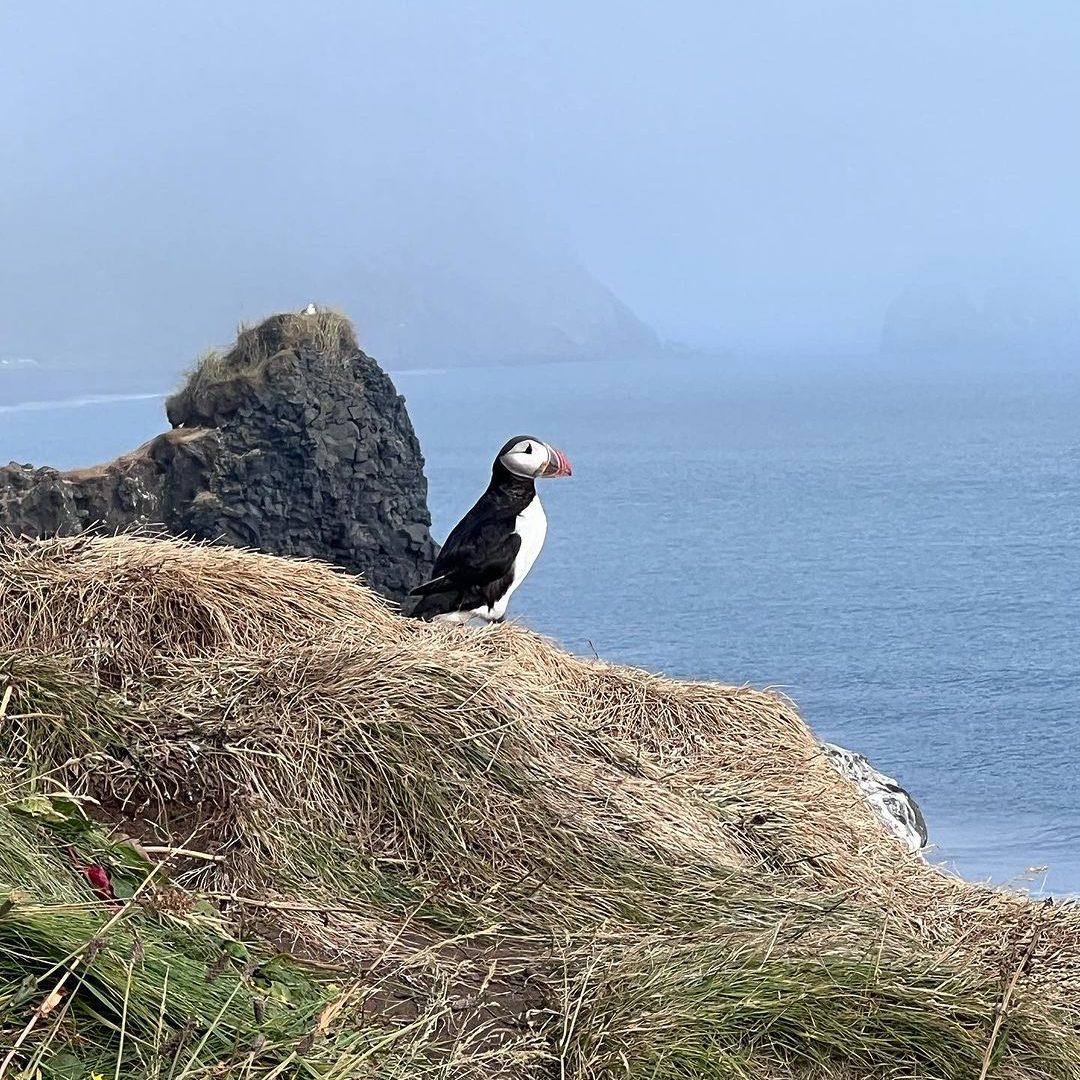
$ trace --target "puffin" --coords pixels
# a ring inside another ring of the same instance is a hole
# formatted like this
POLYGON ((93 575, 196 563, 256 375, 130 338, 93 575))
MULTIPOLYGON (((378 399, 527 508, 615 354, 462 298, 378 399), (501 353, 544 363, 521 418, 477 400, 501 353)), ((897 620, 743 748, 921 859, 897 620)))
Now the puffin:
POLYGON ((505 442, 493 462, 490 484, 480 498, 450 533, 435 562, 431 578, 411 590, 410 596, 420 597, 409 614, 426 621, 465 623, 476 617, 490 623, 503 623, 510 598, 531 570, 546 538, 547 520, 534 483, 539 479, 572 476, 571 463, 561 451, 531 435, 518 435, 505 442))

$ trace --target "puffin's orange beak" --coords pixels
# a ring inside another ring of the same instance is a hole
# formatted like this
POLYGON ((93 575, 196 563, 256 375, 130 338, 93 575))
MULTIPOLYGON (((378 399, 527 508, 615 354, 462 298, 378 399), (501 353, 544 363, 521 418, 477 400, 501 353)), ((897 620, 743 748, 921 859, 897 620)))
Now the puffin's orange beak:
POLYGON ((568 477, 572 475, 572 467, 567 457, 557 448, 549 446, 549 460, 543 472, 544 477, 548 478, 561 477, 568 477))

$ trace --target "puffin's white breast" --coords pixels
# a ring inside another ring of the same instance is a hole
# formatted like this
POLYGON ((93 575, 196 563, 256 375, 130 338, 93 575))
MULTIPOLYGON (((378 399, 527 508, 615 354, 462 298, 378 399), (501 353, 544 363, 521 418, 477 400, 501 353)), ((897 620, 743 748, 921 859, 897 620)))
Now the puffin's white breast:
POLYGON ((528 574, 540 552, 546 539, 547 523, 546 515, 538 497, 534 497, 527 507, 516 517, 515 531, 522 542, 514 561, 511 583, 503 599, 507 600, 528 574))
POLYGON ((489 620, 504 618, 510 597, 528 574, 544 544, 547 528, 547 519, 539 498, 535 496, 529 505, 516 517, 514 531, 522 540, 513 564, 511 581, 505 593, 490 606, 484 606, 467 613, 461 613, 464 617, 459 621, 466 621, 471 617, 476 616, 489 620))

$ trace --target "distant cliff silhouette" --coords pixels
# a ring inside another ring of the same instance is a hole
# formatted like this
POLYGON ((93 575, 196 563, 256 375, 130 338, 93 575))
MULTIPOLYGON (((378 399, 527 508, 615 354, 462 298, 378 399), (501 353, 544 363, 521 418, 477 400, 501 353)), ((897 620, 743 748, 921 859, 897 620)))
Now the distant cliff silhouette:
POLYGON ((391 367, 421 365, 494 364, 551 360, 636 358, 660 355, 661 345, 656 333, 630 310, 611 290, 574 261, 513 249, 480 261, 460 262, 451 256, 421 256, 402 250, 384 254, 349 277, 350 303, 365 342, 391 367))
POLYGON ((463 232, 454 243, 445 240, 387 247, 303 248, 253 262, 245 250, 225 251, 210 273, 202 266, 171 269, 183 284, 168 290, 137 266, 82 280, 62 318, 30 319, 19 312, 0 345, 3 355, 30 356, 42 366, 26 373, 0 368, 0 395, 10 402, 48 397, 59 379, 70 393, 119 392, 133 388, 154 390, 207 341, 214 341, 244 313, 300 306, 309 301, 350 311, 365 347, 389 369, 660 356, 662 346, 655 332, 607 287, 570 255, 538 253, 520 240, 463 232))

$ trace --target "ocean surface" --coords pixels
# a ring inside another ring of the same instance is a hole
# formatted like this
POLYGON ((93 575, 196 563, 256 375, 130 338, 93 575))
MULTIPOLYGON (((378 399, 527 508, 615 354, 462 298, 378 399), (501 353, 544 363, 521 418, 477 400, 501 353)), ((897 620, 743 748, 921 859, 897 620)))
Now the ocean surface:
MULTIPOLYGON (((573 461, 575 476, 543 485, 549 540, 526 585, 515 595, 510 614, 576 650, 679 675, 779 688, 792 697, 820 736, 861 752, 911 790, 925 811, 935 849, 931 856, 971 878, 1018 884, 1062 895, 1080 893, 1080 371, 892 364, 863 361, 677 362, 658 367, 605 363, 397 373, 425 452, 436 535, 441 538, 483 490, 494 451, 512 434, 532 433, 558 445, 573 461)), ((164 428, 159 399, 69 401, 65 406, 0 407, 0 459, 68 466, 106 460, 164 428)))

